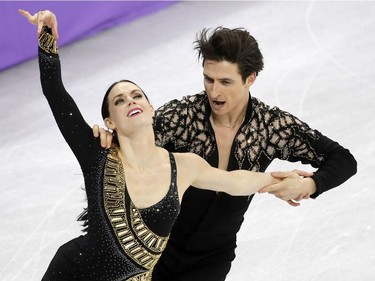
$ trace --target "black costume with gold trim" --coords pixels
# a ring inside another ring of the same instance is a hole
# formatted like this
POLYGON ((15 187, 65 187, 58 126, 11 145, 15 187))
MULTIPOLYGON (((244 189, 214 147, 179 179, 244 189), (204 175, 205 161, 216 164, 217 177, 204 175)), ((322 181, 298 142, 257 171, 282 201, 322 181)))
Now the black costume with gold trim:
POLYGON ((91 127, 87 125, 75 103, 64 87, 61 77, 60 63, 56 43, 50 34, 49 29, 45 28, 39 37, 39 62, 43 92, 47 99, 60 130, 79 162, 83 172, 88 202, 88 225, 87 234, 74 239, 59 248, 42 280, 97 280, 110 281, 119 280, 144 281, 151 280, 152 271, 167 243, 170 231, 180 209, 176 180, 177 172, 174 157, 170 152, 171 178, 170 188, 164 198, 156 204, 148 208, 138 210, 132 202, 126 188, 124 170, 116 149, 112 148, 108 150, 101 148, 99 140, 94 138, 91 127))

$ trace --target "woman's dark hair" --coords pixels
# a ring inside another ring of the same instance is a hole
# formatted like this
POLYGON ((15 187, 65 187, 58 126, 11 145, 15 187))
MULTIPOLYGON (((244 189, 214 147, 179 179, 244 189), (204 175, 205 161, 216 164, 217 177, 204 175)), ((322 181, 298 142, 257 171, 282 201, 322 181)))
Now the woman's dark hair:
POLYGON ((222 61, 227 61, 237 64, 243 81, 244 82, 249 75, 254 72, 257 74, 264 68, 263 58, 262 54, 255 39, 248 31, 243 28, 230 29, 222 27, 218 27, 208 36, 209 29, 203 29, 200 34, 197 34, 197 38, 194 42, 194 49, 198 51, 198 59, 202 58, 204 65, 205 60, 222 61))
MULTIPOLYGON (((108 98, 109 94, 113 88, 115 86, 120 83, 125 82, 127 82, 133 84, 139 88, 142 92, 148 101, 149 101, 148 97, 147 96, 143 90, 135 83, 129 80, 124 79, 124 80, 117 81, 110 85, 103 98, 101 109, 101 112, 103 120, 108 117, 109 117, 109 103, 108 98)), ((113 138, 112 142, 117 145, 119 144, 118 141, 117 136, 115 131, 113 131, 113 138)))

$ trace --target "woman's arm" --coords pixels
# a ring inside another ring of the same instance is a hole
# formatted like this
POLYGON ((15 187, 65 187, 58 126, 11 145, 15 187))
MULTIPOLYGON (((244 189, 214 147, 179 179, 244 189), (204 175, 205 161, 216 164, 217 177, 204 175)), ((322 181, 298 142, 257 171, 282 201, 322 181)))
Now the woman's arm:
POLYGON ((197 155, 192 153, 177 153, 178 165, 178 173, 183 179, 183 186, 190 185, 198 188, 227 193, 234 196, 244 196, 254 194, 260 189, 274 183, 279 182, 279 180, 272 177, 271 173, 255 172, 244 170, 225 171, 211 166, 204 159, 197 155))
POLYGON ((62 134, 77 158, 81 165, 87 159, 90 145, 94 139, 91 132, 91 128, 87 125, 76 104, 65 88, 62 80, 60 60, 58 53, 56 40, 57 36, 57 21, 55 15, 49 11, 40 11, 32 16, 27 11, 19 10, 20 14, 24 16, 33 24, 38 25, 38 54, 39 60, 40 76, 43 93, 47 99, 58 126, 62 134))

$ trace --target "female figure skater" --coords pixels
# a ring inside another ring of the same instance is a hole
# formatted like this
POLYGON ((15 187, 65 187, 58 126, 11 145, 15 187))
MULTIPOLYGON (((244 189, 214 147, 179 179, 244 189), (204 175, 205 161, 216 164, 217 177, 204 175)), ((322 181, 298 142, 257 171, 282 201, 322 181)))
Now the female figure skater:
POLYGON ((102 107, 102 116, 107 127, 116 133, 117 141, 110 149, 101 148, 99 139, 93 137, 92 130, 85 121, 75 103, 63 85, 59 58, 56 41, 58 37, 56 16, 50 11, 40 11, 32 16, 25 10, 18 11, 32 23, 38 25, 39 63, 42 88, 61 132, 78 160, 83 172, 88 202, 88 227, 87 234, 77 237, 60 247, 50 264, 42 280, 151 280, 152 271, 167 243, 170 231, 180 209, 180 202, 185 191, 191 185, 201 188, 237 195, 251 195, 261 188, 277 181, 268 173, 259 173, 242 170, 229 172, 212 167, 202 158, 192 153, 170 153, 166 150, 155 145, 152 123, 154 110, 143 91, 133 82, 126 80, 113 83, 104 96, 102 107))

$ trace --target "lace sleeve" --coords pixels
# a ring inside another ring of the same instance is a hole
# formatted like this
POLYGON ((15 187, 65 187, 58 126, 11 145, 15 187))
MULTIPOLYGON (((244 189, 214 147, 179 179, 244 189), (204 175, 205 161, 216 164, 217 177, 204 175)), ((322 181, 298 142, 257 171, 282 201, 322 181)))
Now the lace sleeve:
POLYGON ((195 95, 187 96, 180 100, 173 100, 160 107, 155 113, 154 126, 155 135, 157 144, 166 148, 170 151, 189 151, 197 154, 202 155, 204 150, 209 154, 213 149, 211 144, 213 143, 211 134, 207 134, 206 109, 208 102, 204 93, 195 95))
MULTIPOLYGON (((343 147, 338 143, 321 134, 320 132, 309 127, 309 125, 287 112, 274 108, 273 110, 277 117, 272 121, 274 135, 272 139, 277 139, 276 135, 281 139, 285 139, 284 145, 278 148, 283 152, 281 158, 292 162, 300 161, 304 164, 309 164, 317 169, 312 178, 313 178, 317 186, 317 191, 312 197, 314 198, 323 193, 343 183, 357 172, 357 162, 349 150, 343 147)), ((284 143, 279 140, 277 144, 284 143)))

